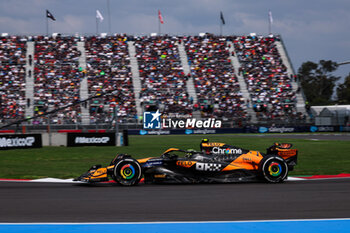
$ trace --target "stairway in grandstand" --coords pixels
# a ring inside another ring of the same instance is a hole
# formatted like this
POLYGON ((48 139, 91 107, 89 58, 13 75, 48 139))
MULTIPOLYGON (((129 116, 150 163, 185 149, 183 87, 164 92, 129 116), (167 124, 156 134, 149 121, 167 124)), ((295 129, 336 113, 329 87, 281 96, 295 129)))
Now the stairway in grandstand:
POLYGON ((251 120, 252 123, 257 123, 257 120, 256 115, 252 107, 254 106, 251 103, 249 92, 247 88, 247 86, 242 75, 238 72, 240 65, 237 56, 232 56, 232 52, 234 52, 235 55, 236 53, 233 43, 231 42, 229 42, 230 47, 229 52, 230 50, 230 56, 231 62, 234 68, 235 74, 236 75, 240 86, 240 90, 246 102, 248 99, 250 102, 249 107, 247 107, 247 113, 252 117, 251 120))
POLYGON ((34 107, 33 109, 34 103, 34 42, 30 41, 26 43, 27 45, 26 63, 25 70, 26 68, 25 82, 26 80, 25 98, 26 102, 29 98, 30 102, 30 106, 26 105, 25 113, 25 117, 33 117, 34 113, 34 107), (32 61, 30 65, 29 58, 31 55, 32 61))
MULTIPOLYGON (((291 64, 284 47, 281 41, 275 41, 276 47, 278 51, 281 56, 283 62, 286 66, 287 68, 287 72, 289 76, 291 75, 295 75, 294 71, 292 68, 291 64)), ((295 90, 297 99, 297 106, 296 104, 297 111, 302 113, 305 114, 306 114, 305 105, 305 100, 301 92, 297 93, 297 90, 299 86, 300 85, 296 82, 295 81, 293 77, 292 80, 292 87, 294 92, 295 90)))
MULTIPOLYGON (((178 47, 181 63, 185 74, 187 75, 191 72, 187 57, 183 43, 183 41, 180 43, 178 43, 178 47)), ((198 102, 196 93, 192 76, 191 75, 186 84, 187 92, 189 95, 189 96, 193 98, 193 102, 196 103, 198 102)), ((193 116, 196 118, 201 118, 201 116, 200 111, 193 111, 193 116)))
POLYGON ((139 99, 141 88, 141 83, 139 70, 138 63, 136 57, 135 58, 136 52, 135 47, 132 41, 128 41, 128 48, 130 59, 130 63, 132 75, 132 80, 135 97, 136 106, 137 114, 138 116, 142 116, 142 110, 140 102, 140 97, 139 99))
MULTIPOLYGON (((77 49, 81 52, 81 56, 79 58, 79 67, 81 67, 84 71, 86 68, 86 59, 85 46, 84 42, 77 42, 77 49)), ((80 100, 84 100, 88 98, 88 86, 87 77, 85 77, 81 80, 80 85, 80 100)), ((89 124, 90 122, 90 115, 89 108, 88 104, 82 104, 81 107, 81 114, 82 124, 89 124)))

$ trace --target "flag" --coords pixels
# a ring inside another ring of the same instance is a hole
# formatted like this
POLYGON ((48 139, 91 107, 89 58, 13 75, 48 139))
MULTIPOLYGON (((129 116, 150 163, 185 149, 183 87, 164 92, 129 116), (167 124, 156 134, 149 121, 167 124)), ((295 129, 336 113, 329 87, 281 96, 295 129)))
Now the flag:
POLYGON ((270 10, 268 14, 269 16, 269 21, 271 25, 273 22, 272 12, 270 10))
POLYGON ((222 12, 220 10, 220 18, 222 22, 223 25, 225 25, 225 22, 224 17, 222 12))
POLYGON ((52 19, 53 21, 57 21, 56 20, 52 14, 47 10, 46 11, 46 17, 52 19))
POLYGON ((163 18, 161 13, 160 10, 158 10, 158 14, 159 20, 161 24, 164 24, 163 18))
POLYGON ((104 19, 102 15, 99 10, 96 10, 96 18, 100 20, 101 23, 104 19))

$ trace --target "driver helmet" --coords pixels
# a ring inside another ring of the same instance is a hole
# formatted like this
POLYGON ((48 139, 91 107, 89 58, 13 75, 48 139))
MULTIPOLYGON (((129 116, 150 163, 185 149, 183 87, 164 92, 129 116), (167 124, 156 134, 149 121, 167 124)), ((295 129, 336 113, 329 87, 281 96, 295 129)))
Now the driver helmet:
POLYGON ((209 139, 202 139, 200 146, 200 150, 203 152, 204 149, 203 148, 202 144, 204 143, 208 143, 209 141, 209 139))

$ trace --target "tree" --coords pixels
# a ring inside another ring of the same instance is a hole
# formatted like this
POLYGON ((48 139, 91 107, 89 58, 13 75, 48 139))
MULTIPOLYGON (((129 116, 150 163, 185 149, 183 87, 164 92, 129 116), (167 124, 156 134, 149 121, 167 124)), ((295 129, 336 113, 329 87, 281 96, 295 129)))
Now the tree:
POLYGON ((310 105, 324 105, 331 104, 332 102, 331 98, 333 94, 333 90, 335 86, 335 82, 340 78, 332 75, 332 72, 336 70, 338 66, 336 62, 330 61, 320 60, 319 64, 309 61, 302 64, 298 71, 298 76, 301 82, 302 87, 307 100, 310 105))
POLYGON ((350 104, 350 72, 349 75, 345 78, 344 83, 339 85, 337 89, 337 93, 338 101, 339 104, 350 104))

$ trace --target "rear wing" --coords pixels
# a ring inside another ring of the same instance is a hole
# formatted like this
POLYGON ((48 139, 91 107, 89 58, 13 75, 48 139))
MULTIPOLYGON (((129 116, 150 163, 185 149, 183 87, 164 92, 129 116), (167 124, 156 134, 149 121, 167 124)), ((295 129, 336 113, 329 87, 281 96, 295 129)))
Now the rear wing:
POLYGON ((267 149, 266 154, 271 155, 271 154, 280 156, 281 157, 287 162, 289 169, 289 170, 293 170, 293 168, 297 163, 297 161, 298 149, 291 149, 293 145, 294 144, 286 143, 274 143, 273 145, 268 148, 267 149))

